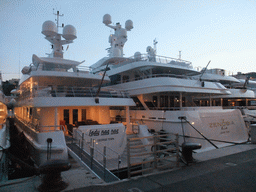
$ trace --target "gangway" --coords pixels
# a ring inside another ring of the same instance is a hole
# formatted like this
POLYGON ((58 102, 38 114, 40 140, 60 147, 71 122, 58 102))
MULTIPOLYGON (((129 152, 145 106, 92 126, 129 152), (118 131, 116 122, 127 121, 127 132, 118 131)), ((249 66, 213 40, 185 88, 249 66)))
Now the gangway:
MULTIPOLYGON (((121 180, 110 171, 105 167, 93 158, 89 153, 84 150, 78 145, 74 142, 67 142, 67 146, 78 158, 79 156, 79 160, 86 164, 88 168, 89 168, 99 177, 106 182, 109 183, 111 182, 121 180)), ((66 137, 66 141, 71 139, 66 137)))

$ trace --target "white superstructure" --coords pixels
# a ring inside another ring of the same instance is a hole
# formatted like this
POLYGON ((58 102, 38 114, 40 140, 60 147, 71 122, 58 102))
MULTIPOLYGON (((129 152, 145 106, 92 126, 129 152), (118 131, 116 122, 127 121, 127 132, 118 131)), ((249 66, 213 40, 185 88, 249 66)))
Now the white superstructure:
MULTIPOLYGON (((129 116, 129 109, 127 106, 135 105, 132 99, 127 97, 126 93, 105 88, 99 89, 102 80, 102 76, 92 74, 86 69, 78 65, 84 62, 79 62, 71 60, 63 59, 63 52, 62 46, 73 42, 76 37, 76 31, 74 27, 70 25, 64 26, 62 34, 58 33, 56 24, 51 21, 46 21, 43 25, 42 32, 47 40, 51 42, 53 50, 49 57, 39 57, 35 55, 32 56, 32 65, 24 67, 22 71, 23 75, 21 79, 17 90, 18 96, 16 99, 15 116, 16 120, 15 123, 19 131, 23 132, 29 144, 29 148, 32 156, 38 166, 50 159, 68 159, 67 147, 65 141, 64 134, 72 134, 73 127, 81 125, 92 124, 104 124, 111 128, 111 122, 114 122, 116 115, 120 114, 129 116), (119 108, 118 114, 111 111, 111 108, 119 108)), ((110 81, 106 77, 104 82, 110 81)))
POLYGON ((206 70, 201 79, 208 79, 212 81, 216 81, 222 83, 226 87, 227 87, 231 94, 229 95, 217 95, 210 97, 212 98, 206 97, 202 97, 195 99, 199 106, 205 106, 209 105, 216 106, 221 106, 226 109, 237 108, 241 110, 243 116, 248 128, 250 124, 255 123, 256 119, 256 101, 255 92, 256 82, 250 79, 250 72, 248 75, 244 75, 245 79, 241 79, 241 74, 234 76, 226 76, 224 69, 218 69, 214 69, 206 70))
MULTIPOLYGON (((149 129, 153 129, 157 131, 163 129, 168 132, 176 133, 201 139, 186 138, 186 141, 197 142, 202 144, 202 150, 210 150, 213 146, 205 140, 201 140, 202 136, 191 127, 192 125, 200 132, 218 146, 224 146, 233 142, 243 142, 247 141, 248 137, 246 130, 240 111, 234 110, 224 110, 220 107, 198 107, 194 102, 194 98, 205 96, 210 97, 221 95, 228 95, 232 93, 220 83, 212 80, 203 75, 199 72, 193 69, 191 62, 185 60, 166 57, 156 55, 156 48, 148 47, 146 48, 147 54, 143 54, 136 52, 133 57, 125 58, 123 54, 115 55, 111 54, 91 66, 92 73, 99 73, 105 70, 111 81, 108 87, 128 92, 136 103, 136 107, 132 107, 131 114, 131 119, 147 125, 149 129), (185 117, 190 124, 180 117, 185 117), (217 142, 213 140, 218 140, 224 142, 217 142)), ((112 38, 110 50, 114 50, 112 38)), ((119 22, 116 27, 121 28, 119 22)), ((105 23, 105 15, 102 22, 105 23)), ((110 19, 107 24, 111 24, 110 19)))

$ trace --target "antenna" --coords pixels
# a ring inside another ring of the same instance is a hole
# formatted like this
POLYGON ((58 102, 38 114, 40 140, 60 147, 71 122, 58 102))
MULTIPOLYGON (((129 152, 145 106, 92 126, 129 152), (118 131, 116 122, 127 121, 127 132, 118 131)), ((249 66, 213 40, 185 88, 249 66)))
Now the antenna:
POLYGON ((179 60, 181 60, 181 51, 179 51, 179 60))
POLYGON ((157 51, 156 45, 158 42, 156 39, 156 37, 153 41, 153 42, 155 53, 156 55, 156 49, 157 51))
POLYGON ((74 26, 70 25, 66 25, 63 29, 63 33, 62 34, 58 33, 58 28, 63 26, 65 25, 59 26, 59 16, 64 16, 64 14, 59 15, 59 11, 57 11, 57 14, 53 13, 53 14, 57 16, 57 19, 54 19, 57 21, 57 25, 52 21, 49 20, 44 22, 42 26, 42 35, 43 33, 46 37, 44 38, 49 41, 52 45, 52 48, 53 50, 50 56, 51 57, 58 57, 63 58, 63 47, 62 45, 73 43, 73 40, 77 38, 76 34, 76 30, 74 26), (64 41, 62 38, 62 37, 65 39, 64 41))
POLYGON ((127 39, 127 31, 131 31, 129 30, 133 29, 133 23, 131 20, 127 20, 125 23, 125 28, 122 28, 120 23, 119 22, 114 25, 111 25, 112 21, 111 17, 109 14, 105 14, 103 17, 103 23, 108 27, 112 29, 114 29, 114 34, 111 34, 109 37, 109 42, 111 46, 109 50, 108 50, 110 58, 111 57, 123 57, 123 48, 127 39))
POLYGON ((60 15, 58 10, 56 15, 56 13, 54 13, 54 8, 53 10, 53 14, 57 16, 57 18, 55 19, 57 26, 57 32, 58 34, 58 29, 59 27, 63 27, 64 26, 62 23, 62 26, 59 26, 59 18, 60 16, 64 16, 64 14, 62 14, 60 15))
POLYGON ((20 78, 20 71, 21 73, 20 66, 20 49, 21 51, 20 46, 20 38, 19 40, 19 80, 20 78))

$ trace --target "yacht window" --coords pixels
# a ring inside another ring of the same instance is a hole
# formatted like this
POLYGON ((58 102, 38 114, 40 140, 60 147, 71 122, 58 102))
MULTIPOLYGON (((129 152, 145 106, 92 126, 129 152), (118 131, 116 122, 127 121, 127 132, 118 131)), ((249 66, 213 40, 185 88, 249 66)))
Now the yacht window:
POLYGON ((160 96, 160 107, 168 107, 168 96, 160 96))
POLYGON ((78 123, 78 109, 73 109, 73 123, 74 125, 77 121, 78 123))
POLYGON ((156 106, 158 106, 157 96, 153 96, 153 100, 154 106, 158 107, 156 106))
POLYGON ((228 106, 228 99, 223 99, 223 106, 228 106))
POLYGON ((185 107, 186 105, 186 101, 185 97, 182 97, 182 107, 185 107))
POLYGON ((256 101, 254 100, 250 100, 252 101, 248 101, 248 105, 251 106, 255 106, 256 105, 256 101))
POLYGON ((174 99, 174 107, 180 107, 180 105, 179 102, 180 104, 179 96, 175 96, 174 99))
POLYGON ((221 106, 221 100, 219 99, 214 99, 213 102, 213 106, 221 106))
POLYGON ((170 96, 170 107, 174 107, 175 106, 174 103, 174 96, 170 96))
POLYGON ((124 75, 123 78, 123 83, 128 82, 129 82, 129 76, 128 75, 124 75))
POLYGON ((29 116, 31 119, 32 115, 32 108, 29 108, 29 116))
POLYGON ((146 104, 148 108, 155 108, 156 107, 153 102, 149 101, 145 102, 145 104, 146 104))
POLYGON ((152 74, 163 74, 164 73, 163 69, 159 68, 153 68, 152 70, 152 74))
POLYGON ((64 119, 66 124, 69 124, 69 109, 64 109, 64 119))
POLYGON ((110 76, 111 83, 112 85, 120 83, 121 79, 121 76, 117 74, 117 75, 110 76))
POLYGON ((144 109, 143 105, 141 103, 137 97, 132 97, 132 98, 136 105, 134 108, 132 105, 131 109, 144 109))
POLYGON ((138 80, 143 79, 139 76, 141 75, 135 74, 135 80, 138 80))
POLYGON ((208 100, 206 100, 202 99, 201 101, 200 99, 200 106, 208 106, 208 100))
POLYGON ((82 121, 85 121, 86 119, 86 109, 82 109, 82 121))

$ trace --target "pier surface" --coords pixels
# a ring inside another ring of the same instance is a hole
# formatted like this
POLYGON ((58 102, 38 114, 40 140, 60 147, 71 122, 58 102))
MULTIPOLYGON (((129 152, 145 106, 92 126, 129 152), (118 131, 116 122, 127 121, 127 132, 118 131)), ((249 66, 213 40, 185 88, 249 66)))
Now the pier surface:
MULTIPOLYGON (((149 191, 256 191, 256 145, 248 143, 246 144, 231 146, 206 152, 198 153, 194 154, 194 158, 198 161, 188 166, 182 166, 175 170, 168 170, 161 172, 140 176, 111 183, 106 183, 95 175, 88 169, 79 166, 75 166, 68 171, 62 173, 63 180, 70 184, 64 191, 81 191, 85 192, 108 191, 132 192, 149 191)), ((30 177, 6 182, 0 184, 0 191, 10 192, 17 191, 35 192, 41 183, 40 176, 30 177)))

